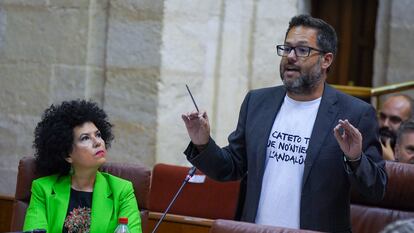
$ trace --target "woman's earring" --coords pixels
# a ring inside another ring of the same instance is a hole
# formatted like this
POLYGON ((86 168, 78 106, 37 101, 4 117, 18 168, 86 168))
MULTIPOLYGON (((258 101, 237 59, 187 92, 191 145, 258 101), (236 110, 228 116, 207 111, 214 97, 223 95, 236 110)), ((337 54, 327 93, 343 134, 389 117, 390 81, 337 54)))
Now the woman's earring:
POLYGON ((74 174, 74 170, 72 165, 70 165, 69 175, 73 176, 72 175, 74 174))

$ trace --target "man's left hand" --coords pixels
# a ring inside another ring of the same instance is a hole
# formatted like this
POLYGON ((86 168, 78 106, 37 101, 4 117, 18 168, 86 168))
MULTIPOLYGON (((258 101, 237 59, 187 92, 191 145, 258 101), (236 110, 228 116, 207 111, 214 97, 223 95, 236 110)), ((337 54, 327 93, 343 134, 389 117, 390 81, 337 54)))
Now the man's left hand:
POLYGON ((339 120, 339 124, 335 126, 334 131, 334 135, 339 144, 341 149, 347 158, 347 159, 352 160, 354 160, 359 159, 362 153, 362 136, 358 129, 353 126, 347 119, 344 120, 339 120))

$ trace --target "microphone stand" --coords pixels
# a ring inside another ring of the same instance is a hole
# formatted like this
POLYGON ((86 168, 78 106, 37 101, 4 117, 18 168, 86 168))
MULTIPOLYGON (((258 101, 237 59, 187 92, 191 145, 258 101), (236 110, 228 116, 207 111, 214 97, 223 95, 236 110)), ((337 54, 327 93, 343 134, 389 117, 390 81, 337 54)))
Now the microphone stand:
POLYGON ((165 218, 167 213, 172 206, 175 201, 181 192, 184 187, 188 182, 193 175, 194 175, 196 171, 196 167, 194 165, 189 171, 181 186, 164 212, 162 216, 157 223, 152 232, 153 233, 155 233, 159 226, 162 222, 164 218, 165 218))

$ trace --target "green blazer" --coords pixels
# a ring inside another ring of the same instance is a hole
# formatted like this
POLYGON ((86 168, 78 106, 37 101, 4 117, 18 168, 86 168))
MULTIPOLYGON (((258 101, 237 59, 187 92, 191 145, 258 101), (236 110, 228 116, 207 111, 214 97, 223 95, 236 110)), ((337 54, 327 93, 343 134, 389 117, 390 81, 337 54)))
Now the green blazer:
MULTIPOLYGON (((92 199, 91 218, 90 233, 113 233, 117 225, 117 221, 119 217, 128 217, 129 222, 128 225, 131 233, 141 233, 141 221, 137 203, 134 193, 133 187, 131 182, 106 173, 97 172, 92 199)), ((61 233, 62 231, 69 203, 71 186, 71 176, 67 176, 51 175, 34 180, 32 184, 32 192, 29 206, 26 215, 24 225, 24 231, 36 229, 46 229, 48 233, 61 233)))

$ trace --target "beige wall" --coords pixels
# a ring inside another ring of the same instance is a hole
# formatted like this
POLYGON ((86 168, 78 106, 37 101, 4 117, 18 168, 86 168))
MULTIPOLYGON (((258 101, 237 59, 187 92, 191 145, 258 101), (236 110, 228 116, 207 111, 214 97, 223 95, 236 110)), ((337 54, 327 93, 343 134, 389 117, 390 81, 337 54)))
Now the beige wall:
MULTIPOLYGON (((380 0, 377 16, 376 37, 376 45, 374 55, 374 70, 373 85, 374 87, 396 83, 410 81, 414 80, 414 64, 412 42, 414 39, 414 13, 414 6, 411 0, 380 0)), ((414 98, 414 90, 404 92, 414 98)))
MULTIPOLYGON (((309 0, 239 0, 5 0, 0 0, 0 178, 0 194, 14 195, 18 160, 23 156, 32 155, 33 130, 43 110, 51 104, 74 98, 86 98, 95 100, 106 110, 115 126, 115 140, 109 155, 111 161, 138 162, 151 166, 159 162, 188 165, 182 153, 189 140, 180 117, 181 113, 195 110, 185 88, 185 84, 189 85, 200 108, 208 111, 212 128, 212 135, 220 145, 225 145, 227 136, 235 127, 240 105, 246 92, 251 89, 280 84, 278 69, 279 59, 275 52, 274 44, 282 43, 289 18, 300 12, 306 12, 309 7, 309 0)), ((414 34, 412 13, 413 7, 409 0, 380 0, 379 18, 375 56, 374 86, 397 81, 409 80, 412 72, 410 39, 414 34)))
POLYGON ((199 0, 186 4, 180 3, 186 1, 166 1, 163 27, 161 80, 159 86, 158 122, 156 157, 157 162, 180 164, 187 164, 183 152, 189 141, 184 124, 181 119, 181 113, 195 110, 190 97, 186 92, 185 84, 189 85, 200 108, 207 111, 210 119, 212 134, 218 144, 225 145, 229 133, 235 128, 240 105, 245 95, 249 89, 273 85, 280 82, 278 71, 279 58, 275 52, 275 45, 283 42, 287 24, 291 16, 297 14, 297 7, 295 1, 288 0, 278 1, 257 1, 253 0, 233 1, 213 0, 209 1, 199 0))
POLYGON ((14 194, 18 161, 23 156, 32 155, 33 130, 44 109, 53 103, 58 103, 64 100, 80 98, 92 99, 100 104, 106 111, 115 125, 114 131, 116 138, 110 153, 110 161, 139 162, 152 166, 155 162, 157 107, 158 103, 158 83, 160 79, 161 55, 161 38, 163 14, 163 1, 109 0, 1 0, 0 6, 0 127, 0 194, 14 194))

